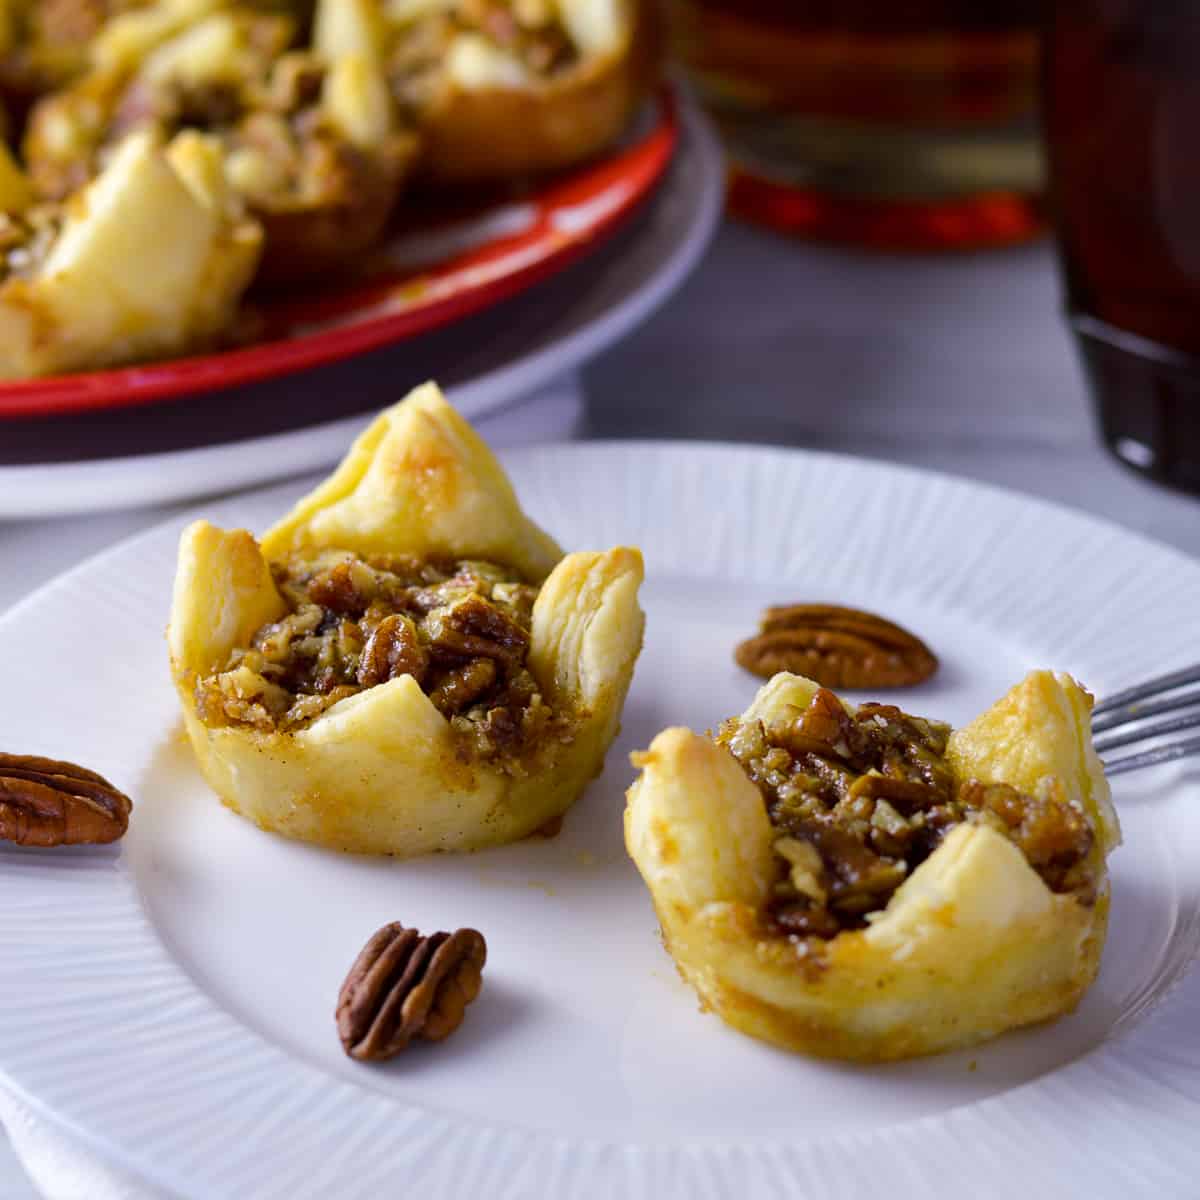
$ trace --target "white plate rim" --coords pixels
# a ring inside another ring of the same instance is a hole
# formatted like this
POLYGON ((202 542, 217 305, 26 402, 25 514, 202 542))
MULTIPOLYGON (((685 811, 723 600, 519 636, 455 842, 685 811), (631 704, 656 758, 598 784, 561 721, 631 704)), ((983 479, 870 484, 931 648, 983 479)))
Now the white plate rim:
MULTIPOLYGON (((565 1140, 496 1122, 465 1131, 446 1129, 446 1118, 376 1098, 305 1065, 287 1064, 296 1072, 318 1077, 327 1096, 319 1111, 328 1115, 343 1100, 383 1103, 393 1135, 407 1128, 420 1148, 442 1158, 441 1186, 451 1195, 457 1167, 468 1160, 494 1182, 501 1177, 477 1165, 486 1157, 521 1166, 522 1187, 543 1176, 563 1185, 554 1195, 729 1196, 744 1194, 747 1175, 757 1181, 752 1195, 863 1195, 849 1162, 866 1140, 885 1141, 904 1177, 914 1166, 911 1141, 928 1148, 930 1137, 951 1155, 940 1162, 955 1187, 983 1162, 1002 1164, 1004 1147, 1026 1123, 1037 1125, 1056 1153, 1066 1153, 1086 1142, 1094 1161, 1082 1168, 1096 1178, 1120 1176, 1120 1159, 1108 1143, 1099 1148, 1087 1123, 1096 1113, 1081 1114, 1061 1102, 1090 1090, 1103 1094, 1100 1114, 1109 1133, 1124 1127, 1135 1110, 1119 1092, 1139 1072, 1136 1060, 1154 1023, 1181 1033, 1189 1027, 1176 995, 1164 994, 1151 1017, 1120 1027, 1109 1040, 1057 1072, 990 1099, 881 1132, 829 1139, 819 1146, 765 1145, 748 1141, 628 1146, 585 1139, 565 1140), (588 1179, 619 1180, 626 1190, 591 1189, 588 1179), (1019 1093, 1030 1108, 1018 1117, 1012 1110, 1011 1098, 1019 1093), (540 1162, 539 1175, 527 1175, 532 1160, 540 1162)), ((980 503, 997 507, 997 519, 1021 517, 1043 531, 1054 526, 1074 535, 1075 546, 1149 555, 1188 592, 1200 596, 1200 564, 1170 547, 1066 506, 935 472, 826 452, 700 442, 627 441, 577 443, 526 448, 502 454, 508 466, 535 470, 564 458, 676 456, 707 462, 786 465, 786 469, 845 472, 897 483, 903 490, 937 489, 942 503, 980 503)), ((1168 1100, 1184 1107, 1158 1111, 1163 1126, 1137 1130, 1143 1144, 1168 1142, 1176 1158, 1163 1166, 1160 1182, 1169 1185, 1200 1167, 1200 1147, 1178 1135, 1200 1111, 1200 1047, 1176 1043, 1172 1060, 1156 1049, 1160 1105, 1168 1100)), ((211 1198, 165 1167, 91 1130, 39 1098, 37 1092, 0 1063, 0 1080, 38 1115, 124 1170, 190 1197, 211 1198)), ((107 561, 135 554, 141 546, 178 529, 187 516, 167 520, 93 557, 30 594, 0 619, 0 640, 48 598, 72 587, 107 561)), ((221 502, 205 514, 218 517, 249 500, 245 496, 221 502)), ((62 858, 75 871, 91 870, 86 852, 62 858)), ((266 1043, 263 1061, 288 1057, 266 1043)), ((0 1057, 11 1032, 0 1022, 0 1057)), ((1172 992, 1179 992, 1188 964, 1182 964, 1172 992)), ((485 1194, 525 1196, 532 1193, 509 1189, 485 1194)), ((269 497, 286 490, 278 486, 253 495, 269 497)), ((222 1025, 236 1021, 221 1010, 222 1025)))
MULTIPOLYGON (((145 506, 183 500, 301 475, 331 464, 371 417, 364 414, 281 433, 181 450, 76 462, 0 466, 0 518, 46 517, 145 506)), ((666 195, 679 197, 686 207, 656 270, 572 333, 550 344, 539 344, 502 366, 446 389, 451 400, 472 421, 499 411, 579 367, 629 333, 670 298, 702 258, 719 224, 724 200, 723 156, 714 132, 684 88, 675 88, 680 117, 680 137, 676 156, 658 190, 646 200, 650 206, 666 195)), ((653 229, 642 236, 659 237, 653 229)))

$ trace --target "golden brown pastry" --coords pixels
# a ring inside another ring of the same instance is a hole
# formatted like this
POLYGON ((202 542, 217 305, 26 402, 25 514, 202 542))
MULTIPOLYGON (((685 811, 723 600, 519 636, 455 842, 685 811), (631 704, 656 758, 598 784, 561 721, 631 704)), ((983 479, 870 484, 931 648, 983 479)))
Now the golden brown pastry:
MULTIPOLYGON (((19 111, 43 94, 73 82, 92 68, 134 62, 160 41, 219 8, 231 6, 232 0, 0 0, 0 93, 14 102, 19 111)), ((285 12, 303 21, 311 19, 312 0, 243 0, 256 10, 285 12)))
POLYGON ((239 299, 254 272, 261 249, 261 229, 245 215, 225 186, 220 145, 198 134, 181 134, 166 148, 148 131, 125 141, 102 173, 65 205, 31 205, 29 184, 7 154, 0 154, 0 342, 0 377, 13 378, 65 372, 180 354, 208 346, 228 327, 239 299))
POLYGON ((569 166, 605 150, 621 133, 654 82, 659 58, 659 30, 651 0, 391 0, 386 4, 389 72, 395 96, 423 133, 422 170, 433 181, 462 183, 489 182, 569 166))
POLYGON ((90 46, 108 20, 117 14, 138 5, 138 0, 0 0, 0 92, 20 110, 42 93, 69 82, 87 69, 90 46))
POLYGON ((437 850, 467 850, 520 839, 561 816, 598 771, 615 734, 641 642, 643 619, 637 600, 643 565, 637 549, 566 554, 524 514, 503 471, 481 440, 430 384, 379 416, 333 474, 258 542, 245 530, 226 532, 199 521, 182 538, 169 632, 172 669, 198 764, 224 803, 266 829, 344 850, 411 856, 437 850))
POLYGON ((185 129, 204 131, 224 146, 228 184, 265 228, 265 247, 260 278, 270 283, 321 277, 358 267, 365 252, 379 241, 416 151, 416 139, 401 130, 373 32, 377 0, 324 0, 320 9, 336 11, 337 20, 318 18, 318 34, 311 49, 297 48, 301 25, 291 16, 244 5, 218 8, 180 26, 139 13, 138 37, 109 32, 103 66, 35 106, 22 147, 32 180, 41 197, 59 199, 86 180, 129 132, 151 128, 166 136, 185 129))
POLYGON ((1119 842, 1119 826, 1090 736, 1091 698, 1069 676, 1034 672, 974 722, 956 732, 879 704, 854 708, 803 677, 781 674, 765 684, 743 717, 725 723, 715 740, 677 727, 663 731, 635 762, 643 772, 628 794, 625 842, 653 897, 668 949, 705 1006, 746 1034, 816 1056, 871 1061, 897 1059, 960 1047, 1071 1011, 1097 974, 1110 906, 1105 857, 1119 842))

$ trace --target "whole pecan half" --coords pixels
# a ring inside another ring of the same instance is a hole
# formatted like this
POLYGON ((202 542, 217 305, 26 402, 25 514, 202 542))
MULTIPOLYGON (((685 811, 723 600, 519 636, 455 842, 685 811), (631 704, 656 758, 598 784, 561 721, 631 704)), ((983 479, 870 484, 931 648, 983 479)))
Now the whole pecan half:
POLYGON ((416 627, 411 617, 401 614, 389 614, 377 625, 366 641, 357 672, 357 681, 360 687, 369 688, 402 675, 412 675, 419 683, 423 682, 428 665, 428 654, 419 642, 416 627))
POLYGON ((460 1026, 466 1008, 480 992, 487 947, 483 935, 472 929, 460 929, 452 934, 441 932, 425 937, 395 921, 376 932, 357 957, 339 994, 336 1015, 339 1036, 347 1055, 361 1061, 381 1061, 400 1053, 414 1037, 437 1042, 447 1037, 460 1026))
POLYGON ((126 831, 132 806, 130 799, 98 774, 71 763, 40 757, 0 753, 0 839, 31 847, 109 843, 121 838, 126 831))
POLYGON ((803 604, 771 607, 763 616, 759 634, 741 643, 734 654, 739 665, 757 675, 768 678, 782 670, 804 675, 829 688, 871 689, 913 686, 932 676, 938 665, 936 657, 919 638, 896 624, 869 612, 830 605, 803 604))

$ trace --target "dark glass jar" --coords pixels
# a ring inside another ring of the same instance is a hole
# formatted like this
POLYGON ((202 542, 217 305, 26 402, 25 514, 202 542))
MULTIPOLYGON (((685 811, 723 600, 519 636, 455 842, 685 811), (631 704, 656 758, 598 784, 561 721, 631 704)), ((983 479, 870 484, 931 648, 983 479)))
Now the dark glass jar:
POLYGON ((1048 24, 1044 70, 1044 114, 1054 211, 1059 234, 1069 316, 1083 356, 1106 444, 1126 465, 1166 483, 1200 493, 1200 151, 1200 5, 1191 0, 1058 0, 1048 24))
POLYGON ((674 48, 724 135, 734 166, 730 203, 735 211, 791 232, 819 238, 898 249, 982 247, 1025 240, 1042 229, 1043 164, 1036 122, 1039 36, 1046 0, 666 0, 674 48))

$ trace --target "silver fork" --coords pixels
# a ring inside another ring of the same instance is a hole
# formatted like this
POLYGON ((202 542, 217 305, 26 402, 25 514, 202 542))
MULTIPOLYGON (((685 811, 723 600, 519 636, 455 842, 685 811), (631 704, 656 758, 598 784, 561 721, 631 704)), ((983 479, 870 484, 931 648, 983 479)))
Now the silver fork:
MULTIPOLYGON (((1103 757, 1107 752, 1150 739, 1200 727, 1200 687, 1179 691, 1200 683, 1200 663, 1150 680, 1112 695, 1095 706, 1091 717, 1096 751, 1103 757), (1181 713, 1165 720, 1152 722, 1151 719, 1167 713, 1181 713)), ((1162 744, 1111 760, 1104 758, 1105 774, 1113 775, 1200 753, 1200 735, 1162 744)))

